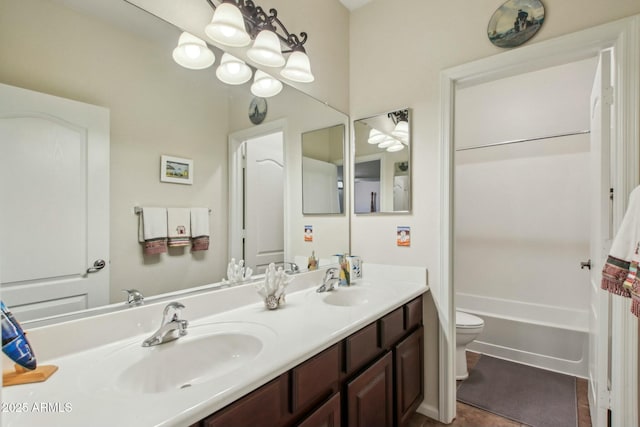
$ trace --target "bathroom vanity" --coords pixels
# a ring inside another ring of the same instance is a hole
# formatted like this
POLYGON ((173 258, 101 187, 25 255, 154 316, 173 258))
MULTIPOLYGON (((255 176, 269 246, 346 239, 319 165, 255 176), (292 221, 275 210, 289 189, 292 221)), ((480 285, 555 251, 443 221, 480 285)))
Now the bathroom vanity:
POLYGON ((324 270, 297 274, 289 290, 284 307, 271 311, 266 309, 252 284, 171 296, 165 300, 125 310, 26 330, 40 362, 59 366, 59 371, 45 383, 16 386, 2 389, 2 401, 17 410, 3 412, 3 425, 18 426, 45 425, 85 426, 244 426, 251 425, 298 426, 341 425, 347 426, 402 425, 424 398, 422 294, 428 291, 426 269, 365 264, 363 281, 350 287, 340 287, 331 292, 317 293, 324 270), (164 307, 174 300, 185 305, 182 316, 189 321, 188 334, 174 341, 152 347, 142 347, 142 342, 158 328, 164 307), (38 411, 43 402, 50 410, 38 411))

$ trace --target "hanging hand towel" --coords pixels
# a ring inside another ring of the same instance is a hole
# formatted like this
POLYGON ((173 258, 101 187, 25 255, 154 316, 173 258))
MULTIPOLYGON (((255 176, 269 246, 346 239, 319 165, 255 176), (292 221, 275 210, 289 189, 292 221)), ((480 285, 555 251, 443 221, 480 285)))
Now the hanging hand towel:
POLYGON ((168 247, 179 247, 191 245, 190 222, 190 209, 186 208, 167 208, 168 238, 168 247))
POLYGON ((139 229, 138 234, 139 242, 143 244, 143 253, 146 255, 158 254, 167 252, 167 211, 165 208, 143 207, 139 215, 139 229))
POLYGON ((209 208, 192 208, 190 211, 191 223, 192 251, 197 251, 208 250, 210 233, 209 228, 209 208))
POLYGON ((611 247, 610 253, 604 266, 601 287, 615 294, 633 298, 632 311, 635 315, 640 317, 640 284, 637 275, 638 263, 640 259, 638 252, 640 240, 640 187, 636 187, 630 194, 628 207, 622 222, 611 247))

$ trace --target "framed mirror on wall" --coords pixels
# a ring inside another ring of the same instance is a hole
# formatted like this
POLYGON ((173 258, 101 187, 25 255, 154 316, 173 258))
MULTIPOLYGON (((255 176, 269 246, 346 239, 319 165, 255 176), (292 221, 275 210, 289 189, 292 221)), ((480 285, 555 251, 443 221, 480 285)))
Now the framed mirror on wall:
POLYGON ((353 171, 354 213, 359 214, 396 213, 409 213, 411 209, 411 151, 410 110, 406 108, 354 121, 354 156, 353 171))
POLYGON ((344 214, 344 152, 345 124, 337 125, 302 133, 302 214, 307 215, 329 215, 344 214))

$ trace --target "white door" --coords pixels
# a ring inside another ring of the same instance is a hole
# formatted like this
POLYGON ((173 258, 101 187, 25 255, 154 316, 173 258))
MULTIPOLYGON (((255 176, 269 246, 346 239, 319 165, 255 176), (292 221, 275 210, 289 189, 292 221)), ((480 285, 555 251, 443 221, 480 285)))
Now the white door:
POLYGON ((0 191, 2 206, 0 210, 0 281, 3 300, 19 320, 23 321, 108 304, 109 284, 109 113, 107 109, 40 93, 0 84, 0 191))
POLYGON ((246 173, 244 210, 245 214, 245 229, 244 254, 245 264, 253 268, 256 274, 262 274, 270 263, 282 263, 284 259, 284 181, 283 132, 275 133, 250 139, 245 142, 246 173))
POLYGON ((611 51, 602 51, 600 57, 591 96, 591 175, 592 179, 591 236, 590 254, 591 258, 589 327, 589 399, 592 423, 594 427, 605 427, 607 423, 607 413, 609 406, 609 327, 609 312, 610 294, 600 289, 603 265, 610 248, 612 236, 609 192, 611 187, 610 170, 611 124, 612 109, 611 51))

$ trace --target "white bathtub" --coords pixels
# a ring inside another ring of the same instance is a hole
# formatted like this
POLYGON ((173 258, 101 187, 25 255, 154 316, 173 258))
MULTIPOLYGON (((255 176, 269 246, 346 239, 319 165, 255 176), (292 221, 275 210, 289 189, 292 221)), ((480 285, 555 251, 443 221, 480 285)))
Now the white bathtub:
POLYGON ((467 347, 469 350, 550 370, 585 378, 588 373, 588 312, 520 302, 460 293, 456 293, 456 309, 477 315, 484 320, 485 326, 481 335, 467 347))

